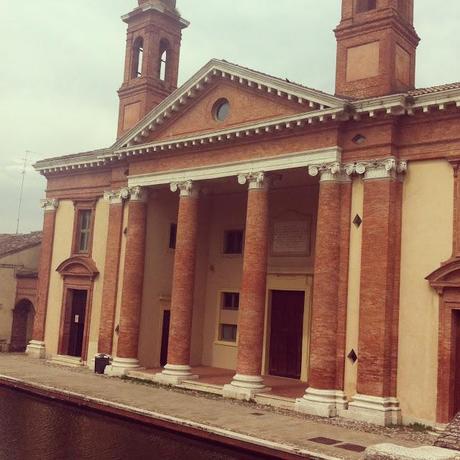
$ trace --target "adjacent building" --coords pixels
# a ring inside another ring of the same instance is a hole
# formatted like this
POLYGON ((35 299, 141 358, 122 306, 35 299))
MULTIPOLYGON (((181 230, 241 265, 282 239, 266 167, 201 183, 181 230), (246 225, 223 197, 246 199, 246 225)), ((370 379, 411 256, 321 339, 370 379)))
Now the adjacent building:
POLYGON ((448 422, 460 408, 460 179, 460 84, 415 89, 415 59, 419 39, 413 25, 413 0, 342 0, 342 19, 335 31, 337 42, 336 91, 330 94, 221 60, 211 60, 183 85, 177 88, 181 33, 190 24, 178 13, 175 0, 139 0, 137 7, 122 18, 128 29, 124 81, 119 91, 120 107, 117 141, 109 148, 39 161, 34 167, 48 179, 34 331, 27 353, 68 364, 90 365, 97 352, 113 355, 111 375, 145 375, 165 384, 199 386, 227 397, 281 401, 296 410, 331 417, 336 415, 383 424, 419 422, 431 424, 448 422), (292 386, 301 392, 274 391, 292 386))
POLYGON ((37 275, 40 252, 41 238, 41 231, 27 234, 0 234, 0 351, 24 352, 28 343, 32 337, 32 331, 35 312, 37 275))

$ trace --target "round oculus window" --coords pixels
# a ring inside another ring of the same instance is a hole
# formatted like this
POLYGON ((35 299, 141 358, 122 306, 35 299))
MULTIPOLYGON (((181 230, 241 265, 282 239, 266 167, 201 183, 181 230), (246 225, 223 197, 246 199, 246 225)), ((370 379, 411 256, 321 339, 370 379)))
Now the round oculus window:
POLYGON ((216 120, 221 122, 225 121, 228 117, 230 113, 230 104, 228 100, 226 99, 219 99, 214 105, 213 111, 213 115, 216 120))

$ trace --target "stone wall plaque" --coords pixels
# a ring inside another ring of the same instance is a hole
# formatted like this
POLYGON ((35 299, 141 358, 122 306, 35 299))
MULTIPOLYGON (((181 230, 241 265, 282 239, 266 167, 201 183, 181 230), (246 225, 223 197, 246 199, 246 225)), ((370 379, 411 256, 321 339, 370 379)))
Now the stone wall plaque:
POLYGON ((271 256, 283 256, 287 257, 294 256, 310 256, 311 230, 311 217, 307 217, 302 220, 283 220, 274 222, 272 230, 271 256))

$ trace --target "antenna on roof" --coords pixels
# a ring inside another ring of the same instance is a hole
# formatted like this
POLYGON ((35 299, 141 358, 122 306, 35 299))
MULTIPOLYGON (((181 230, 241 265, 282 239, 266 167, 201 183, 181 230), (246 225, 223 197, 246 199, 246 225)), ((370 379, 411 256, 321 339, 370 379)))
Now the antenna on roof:
POLYGON ((21 181, 19 198, 18 211, 17 217, 16 236, 19 232, 19 228, 21 212, 24 184, 26 171, 28 158, 31 152, 28 149, 25 153, 25 157, 22 159, 24 160, 23 167, 21 173, 22 177, 21 181))

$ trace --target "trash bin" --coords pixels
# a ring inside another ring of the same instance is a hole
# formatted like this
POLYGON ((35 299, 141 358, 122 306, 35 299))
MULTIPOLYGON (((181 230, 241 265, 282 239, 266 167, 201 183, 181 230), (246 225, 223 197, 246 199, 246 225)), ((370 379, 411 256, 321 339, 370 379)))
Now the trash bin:
POLYGON ((104 373, 106 366, 110 365, 111 359, 112 358, 108 355, 104 354, 100 354, 95 356, 95 367, 94 372, 98 374, 104 374, 104 373))

